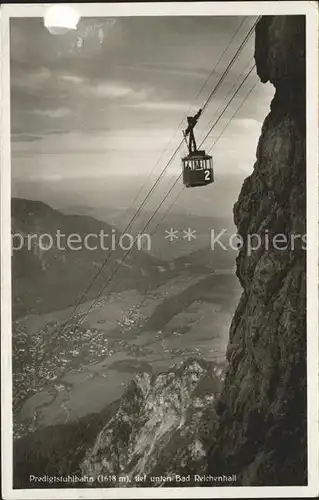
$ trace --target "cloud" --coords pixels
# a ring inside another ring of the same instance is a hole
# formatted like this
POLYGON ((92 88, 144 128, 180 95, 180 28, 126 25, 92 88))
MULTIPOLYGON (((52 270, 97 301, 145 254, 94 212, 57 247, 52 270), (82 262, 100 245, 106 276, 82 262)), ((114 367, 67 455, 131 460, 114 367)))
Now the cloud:
POLYGON ((234 126, 238 126, 241 130, 243 128, 248 130, 249 129, 260 128, 262 124, 261 121, 251 118, 241 118, 233 120, 234 126))
POLYGON ((130 98, 134 100, 143 100, 149 97, 152 91, 151 89, 147 88, 135 89, 129 86, 126 86, 120 83, 110 82, 104 82, 97 85, 93 85, 87 86, 82 90, 85 92, 89 92, 92 96, 104 98, 112 99, 130 98))
POLYGON ((32 175, 29 176, 29 180, 32 181, 39 181, 40 178, 43 181, 54 182, 58 182, 63 181, 64 177, 62 174, 59 174, 44 172, 41 173, 34 176, 32 175))
POLYGON ((82 77, 81 77, 73 75, 61 75, 60 78, 65 81, 68 82, 70 82, 76 85, 79 85, 81 84, 86 80, 82 77))
POLYGON ((32 142, 43 139, 41 138, 43 137, 38 135, 22 134, 11 134, 11 141, 14 142, 32 142))
POLYGON ((73 84, 72 85, 71 91, 77 90, 83 97, 90 98, 103 98, 111 100, 115 100, 125 98, 129 98, 133 100, 140 100, 147 99, 152 94, 153 90, 149 87, 139 85, 140 88, 135 88, 127 82, 123 82, 109 79, 110 80, 103 79, 95 80, 97 79, 92 79, 82 76, 64 74, 58 77, 61 82, 73 84), (77 86, 74 89, 73 85, 77 86))
POLYGON ((98 96, 114 99, 126 96, 134 92, 131 88, 123 86, 109 83, 102 83, 98 85, 90 87, 90 91, 98 96))
MULTIPOLYGON (((93 156, 107 154, 109 159, 116 160, 121 157, 122 153, 126 155, 134 152, 140 155, 162 152, 172 140, 175 130, 171 129, 125 129, 127 130, 96 131, 89 134, 87 131, 72 132, 61 134, 44 135, 42 140, 31 144, 21 143, 16 142, 15 151, 15 155, 36 156, 61 154, 68 155, 89 155, 93 156)), ((171 143, 171 150, 175 143, 171 143)))
POLYGON ((184 111, 186 112, 189 108, 189 103, 185 102, 164 101, 160 102, 145 101, 131 104, 124 105, 123 107, 127 107, 132 108, 149 111, 184 111))
POLYGON ((48 109, 44 110, 40 109, 36 109, 33 111, 33 115, 34 114, 55 119, 62 118, 67 116, 71 113, 70 109, 66 108, 59 108, 57 109, 48 109))
POLYGON ((43 67, 34 71, 22 72, 18 72, 16 75, 11 73, 11 82, 10 80, 11 87, 14 87, 25 90, 33 90, 31 91, 39 90, 45 86, 52 76, 51 70, 45 67, 43 67))
POLYGON ((171 66, 163 64, 162 65, 151 63, 148 64, 142 63, 134 65, 126 64, 128 65, 120 65, 117 67, 128 72, 139 73, 144 72, 148 74, 152 73, 157 75, 158 74, 166 76, 175 76, 191 78, 199 79, 203 80, 209 75, 209 71, 206 67, 197 69, 189 68, 179 68, 175 66, 171 66))

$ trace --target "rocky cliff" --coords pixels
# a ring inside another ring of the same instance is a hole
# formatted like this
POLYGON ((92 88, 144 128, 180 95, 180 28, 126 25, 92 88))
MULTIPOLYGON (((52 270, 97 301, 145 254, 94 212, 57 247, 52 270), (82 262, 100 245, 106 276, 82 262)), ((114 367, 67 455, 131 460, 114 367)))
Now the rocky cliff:
POLYGON ((141 373, 132 382, 121 399, 119 407, 111 419, 98 435, 93 446, 87 453, 80 466, 82 475, 94 477, 94 486, 103 487, 176 485, 176 475, 190 476, 189 481, 197 474, 204 473, 206 466, 206 458, 211 436, 215 431, 216 422, 214 405, 221 389, 221 368, 214 364, 200 359, 190 359, 177 367, 172 367, 170 371, 156 375, 141 373))
POLYGON ((234 218, 242 243, 237 260, 237 275, 244 290, 231 326, 227 357, 229 362, 223 390, 217 408, 219 422, 218 431, 213 439, 208 464, 208 472, 216 474, 237 474, 238 483, 245 485, 305 485, 307 476, 306 401, 306 264, 305 260, 306 164, 305 141, 305 20, 303 16, 268 16, 261 19, 256 28, 255 57, 257 72, 262 82, 270 81, 276 89, 270 112, 264 122, 257 150, 257 158, 252 175, 246 179, 234 209, 234 218))

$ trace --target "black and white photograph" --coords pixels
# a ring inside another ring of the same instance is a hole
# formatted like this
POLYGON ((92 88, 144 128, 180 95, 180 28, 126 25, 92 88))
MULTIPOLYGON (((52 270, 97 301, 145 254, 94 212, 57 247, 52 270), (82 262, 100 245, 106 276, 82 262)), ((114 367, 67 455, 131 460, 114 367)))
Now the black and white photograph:
POLYGON ((162 498, 315 497, 318 493, 318 6, 312 2, 235 2, 175 3, 3 5, 1 9, 2 105, 1 138, 1 247, 2 455, 2 490, 4 499, 41 498, 162 498))

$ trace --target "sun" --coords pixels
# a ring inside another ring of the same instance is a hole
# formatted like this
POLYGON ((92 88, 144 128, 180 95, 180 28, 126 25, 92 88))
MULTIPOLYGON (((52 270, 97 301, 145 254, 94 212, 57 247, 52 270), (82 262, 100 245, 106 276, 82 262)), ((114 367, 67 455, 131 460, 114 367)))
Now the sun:
POLYGON ((52 34, 58 35, 67 33, 71 30, 76 30, 80 19, 80 16, 76 10, 72 7, 68 5, 61 4, 57 4, 49 7, 44 16, 44 25, 48 30, 52 34))

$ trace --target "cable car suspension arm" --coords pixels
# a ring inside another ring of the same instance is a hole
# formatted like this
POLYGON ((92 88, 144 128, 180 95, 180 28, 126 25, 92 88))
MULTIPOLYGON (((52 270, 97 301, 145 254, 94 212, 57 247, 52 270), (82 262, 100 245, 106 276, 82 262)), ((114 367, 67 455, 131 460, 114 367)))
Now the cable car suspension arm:
POLYGON ((189 141, 188 145, 189 153, 193 153, 197 151, 197 146, 193 130, 196 125, 198 120, 201 115, 203 109, 199 109, 195 116, 191 117, 187 117, 188 125, 187 129, 183 132, 186 143, 186 138, 189 134, 189 141))

